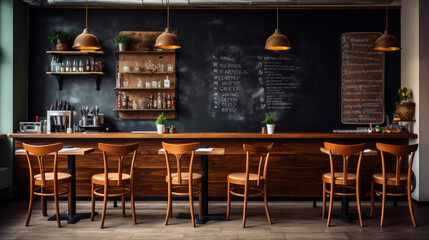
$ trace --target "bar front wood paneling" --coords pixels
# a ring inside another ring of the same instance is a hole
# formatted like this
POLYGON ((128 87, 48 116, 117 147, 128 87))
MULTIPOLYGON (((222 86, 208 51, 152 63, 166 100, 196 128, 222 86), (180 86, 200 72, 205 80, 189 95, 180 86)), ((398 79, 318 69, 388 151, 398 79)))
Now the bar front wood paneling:
MULTIPOLYGON (((103 172, 102 156, 97 146, 98 142, 114 143, 141 142, 135 167, 136 195, 141 197, 150 196, 160 196, 165 197, 167 193, 165 161, 164 156, 158 154, 162 141, 175 143, 200 141, 202 146, 225 148, 225 156, 209 156, 209 196, 226 197, 226 176, 232 172, 242 172, 245 168, 245 153, 242 148, 243 143, 263 143, 274 142, 273 152, 271 157, 268 175, 269 182, 268 187, 270 197, 320 197, 322 184, 321 179, 322 174, 329 171, 329 163, 328 156, 320 151, 324 141, 350 144, 354 143, 367 142, 370 148, 375 149, 375 143, 380 142, 396 144, 407 144, 410 139, 418 138, 416 134, 347 134, 325 133, 280 133, 271 135, 255 133, 179 133, 175 134, 127 133, 94 133, 80 134, 8 134, 15 139, 15 149, 21 149, 23 142, 33 144, 44 144, 57 142, 76 147, 91 147, 97 149, 92 153, 85 156, 76 156, 77 196, 90 196, 90 178, 93 174, 103 172)), ((25 156, 15 156, 15 169, 16 187, 18 196, 27 196, 29 187, 28 168, 25 156)), ((362 191, 365 195, 369 190, 370 177, 372 173, 381 171, 381 162, 378 156, 368 156, 363 159, 361 171, 363 182, 362 191)), ((66 157, 61 157, 59 167, 60 171, 66 171, 67 165, 66 157)), ((198 172, 200 168, 199 156, 197 156, 194 167, 198 172)), ((337 165, 341 167, 341 159, 337 158, 337 165)), ((127 168, 130 163, 126 162, 127 168)), ((253 168, 257 168, 256 164, 253 168)))

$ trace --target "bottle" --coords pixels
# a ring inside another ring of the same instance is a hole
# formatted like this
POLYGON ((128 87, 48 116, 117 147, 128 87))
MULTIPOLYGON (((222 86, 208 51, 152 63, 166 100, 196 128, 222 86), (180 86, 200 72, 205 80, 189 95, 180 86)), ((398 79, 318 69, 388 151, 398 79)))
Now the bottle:
POLYGON ((132 105, 132 109, 139 109, 137 102, 134 100, 133 99, 132 105))
POLYGON ((175 109, 176 107, 176 97, 173 97, 172 100, 172 109, 175 109))
POLYGON ((168 77, 168 75, 164 81, 164 88, 170 88, 170 81, 168 77))
POLYGON ((134 70, 135 72, 139 72, 140 71, 139 64, 138 62, 135 62, 135 66, 134 70))
POLYGON ((143 88, 143 83, 141 79, 138 79, 137 89, 138 88, 143 88))
POLYGON ((79 64, 78 71, 80 72, 84 72, 84 63, 82 59, 80 59, 79 64))
POLYGON ((152 88, 157 88, 157 81, 153 80, 152 81, 152 88))
POLYGON ((55 56, 52 56, 52 59, 50 65, 51 63, 50 70, 52 72, 56 72, 56 61, 55 56))
POLYGON ((121 94, 118 95, 117 104, 117 109, 121 109, 122 108, 121 95, 121 94))
POLYGON ((151 108, 150 99, 149 95, 150 96, 149 94, 146 98, 146 108, 149 109, 151 108))
POLYGON ((167 69, 168 72, 173 72, 174 70, 174 65, 172 64, 168 64, 167 69))
POLYGON ((153 95, 151 99, 153 100, 151 100, 153 104, 153 108, 152 106, 153 109, 157 109, 157 102, 155 98, 154 97, 153 95))
POLYGON ((90 61, 88 57, 86 63, 85 68, 85 72, 90 72, 91 68, 90 67, 90 61))
POLYGON ((159 60, 158 67, 157 71, 160 72, 164 72, 164 65, 162 61, 162 58, 164 57, 160 56, 159 55, 159 60))
POLYGON ((95 61, 94 57, 91 57, 91 63, 90 61, 91 66, 90 64, 91 68, 90 66, 90 71, 93 72, 95 71, 95 61))
POLYGON ((162 100, 162 109, 166 109, 167 107, 167 102, 165 97, 165 93, 163 93, 162 100))
POLYGON ((158 86, 158 88, 162 88, 162 81, 160 79, 157 84, 158 86))
POLYGON ((123 68, 123 72, 130 72, 130 67, 129 69, 128 61, 125 61, 124 64, 123 68))
POLYGON ((56 59, 56 65, 55 72, 61 72, 61 64, 60 59, 58 56, 56 59))
POLYGON ((68 58, 66 59, 65 72, 71 72, 71 62, 68 58))
POLYGON ((65 72, 66 66, 66 61, 63 60, 61 64, 61 72, 65 72))
POLYGON ((78 64, 76 60, 73 60, 72 71, 73 72, 77 72, 78 70, 78 64))
POLYGON ((159 109, 163 108, 162 107, 162 104, 161 95, 162 94, 158 93, 158 100, 157 98, 158 103, 157 104, 159 109))
POLYGON ((123 87, 128 87, 128 79, 124 79, 123 82, 123 87))
POLYGON ((126 92, 122 92, 122 109, 126 109, 128 108, 127 97, 125 93, 126 92))
POLYGON ((171 107, 172 104, 170 103, 172 103, 170 94, 168 95, 167 104, 167 109, 171 109, 172 105, 171 107))
POLYGON ((152 71, 153 72, 155 68, 155 66, 151 61, 150 59, 145 65, 146 69, 146 71, 152 71))
POLYGON ((144 109, 143 103, 142 99, 139 99, 138 104, 139 109, 144 109))

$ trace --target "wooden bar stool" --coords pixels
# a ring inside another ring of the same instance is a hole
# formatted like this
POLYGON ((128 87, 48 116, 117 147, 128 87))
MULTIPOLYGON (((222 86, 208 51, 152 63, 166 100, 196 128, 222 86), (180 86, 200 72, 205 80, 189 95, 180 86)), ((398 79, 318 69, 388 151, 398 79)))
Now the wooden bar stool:
POLYGON ((246 172, 242 173, 232 173, 227 176, 228 187, 227 198, 227 209, 226 220, 229 221, 230 211, 230 207, 231 203, 230 196, 232 194, 236 196, 244 197, 243 216, 243 228, 245 227, 247 207, 247 203, 248 197, 253 197, 263 195, 264 197, 264 201, 266 214, 269 224, 271 224, 271 220, 269 212, 267 197, 267 174, 270 151, 273 147, 273 143, 266 145, 254 145, 244 144, 243 147, 246 152, 246 172), (259 158, 259 165, 257 173, 250 173, 250 154, 252 153, 256 154, 259 158), (236 191, 235 192, 236 188, 231 188, 231 184, 239 186, 241 192, 236 191), (255 192, 249 194, 250 191, 255 192))
POLYGON ((53 196, 55 201, 56 216, 58 227, 61 227, 58 200, 58 196, 68 194, 68 204, 70 217, 72 216, 71 203, 71 198, 72 177, 69 173, 58 172, 58 151, 62 149, 63 145, 59 143, 47 145, 30 145, 23 143, 23 148, 25 149, 29 168, 30 178, 30 200, 27 218, 25 226, 28 226, 30 220, 34 195, 41 196, 42 213, 44 217, 47 215, 47 211, 45 207, 44 197, 53 196), (53 172, 46 172, 45 167, 46 156, 54 152, 53 172), (34 176, 30 153, 36 156, 38 163, 40 173, 35 175, 34 176), (67 187, 61 187, 58 185, 67 185, 67 187))
POLYGON ((193 201, 192 196, 199 194, 199 218, 202 218, 201 205, 202 195, 201 191, 202 183, 202 178, 201 174, 193 173, 193 163, 195 152, 200 146, 199 142, 194 143, 180 144, 171 144, 163 142, 162 141, 162 145, 165 151, 165 154, 167 170, 166 182, 168 183, 168 200, 167 213, 165 221, 165 225, 169 224, 168 223, 168 219, 172 216, 172 195, 181 196, 189 196, 191 217, 193 227, 195 227, 194 210, 193 205, 193 201), (182 155, 191 152, 189 167, 188 172, 185 172, 181 163, 182 155), (176 159, 176 172, 172 173, 170 163, 169 154, 175 155, 176 159), (198 185, 198 188, 194 187, 194 185, 198 185))
POLYGON ((358 213, 359 216, 360 226, 363 227, 361 212, 360 195, 360 186, 359 179, 361 163, 363 152, 366 148, 366 144, 365 143, 353 145, 344 145, 336 144, 325 142, 324 144, 325 148, 329 151, 330 167, 330 172, 323 174, 322 178, 323 184, 323 200, 322 219, 324 218, 326 209, 326 194, 329 194, 329 209, 327 222, 327 226, 330 227, 331 216, 333 204, 333 200, 334 196, 356 196, 358 213), (333 155, 341 155, 343 159, 343 172, 335 172, 334 164, 333 155), (358 153, 359 153, 358 158, 357 164, 356 173, 348 173, 349 163, 350 157, 358 153), (356 191, 351 193, 337 192, 334 191, 336 187, 353 189, 356 191), (326 184, 330 184, 330 189, 326 189, 326 184))
POLYGON ((380 226, 383 226, 384 222, 384 216, 386 196, 408 196, 408 201, 409 209, 413 226, 416 227, 416 223, 413 212, 411 194, 411 174, 414 155, 418 148, 418 144, 410 145, 393 145, 381 143, 377 143, 376 146, 381 152, 382 169, 382 173, 377 173, 372 175, 371 184, 371 204, 370 217, 373 217, 374 203, 374 192, 382 195, 382 206, 380 226), (394 155, 396 159, 396 163, 395 167, 396 171, 395 173, 386 173, 386 164, 385 153, 389 153, 394 155), (408 169, 406 174, 401 174, 401 167, 404 159, 405 159, 408 169), (402 193, 397 191, 391 192, 387 192, 387 187, 404 191, 402 193), (374 184, 382 185, 382 190, 380 191, 374 189, 374 184), (411 155, 410 159, 408 160, 409 155, 411 155))
POLYGON ((133 221, 135 225, 136 223, 134 193, 134 166, 138 148, 141 143, 135 143, 120 145, 100 143, 97 145, 103 153, 104 169, 104 173, 96 174, 91 177, 91 221, 94 221, 95 196, 103 196, 103 210, 100 228, 103 228, 107 205, 108 197, 117 197, 121 196, 122 200, 122 214, 125 218, 125 195, 130 193, 133 221), (117 172, 109 172, 108 159, 107 154, 110 154, 118 158, 118 167, 117 172), (123 163, 126 156, 133 152, 129 174, 127 173, 123 173, 123 163), (97 185, 102 186, 96 188, 97 185), (125 186, 129 184, 129 188, 125 186))

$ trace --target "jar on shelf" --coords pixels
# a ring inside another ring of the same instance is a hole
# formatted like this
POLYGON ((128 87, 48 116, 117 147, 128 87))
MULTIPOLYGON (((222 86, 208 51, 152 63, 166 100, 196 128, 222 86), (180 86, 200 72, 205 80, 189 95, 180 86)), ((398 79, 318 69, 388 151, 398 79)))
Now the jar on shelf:
POLYGON ((128 61, 125 61, 124 64, 123 68, 123 72, 130 72, 130 68, 128 64, 128 61))
POLYGON ((141 79, 138 79, 137 88, 143 88, 143 83, 141 79))

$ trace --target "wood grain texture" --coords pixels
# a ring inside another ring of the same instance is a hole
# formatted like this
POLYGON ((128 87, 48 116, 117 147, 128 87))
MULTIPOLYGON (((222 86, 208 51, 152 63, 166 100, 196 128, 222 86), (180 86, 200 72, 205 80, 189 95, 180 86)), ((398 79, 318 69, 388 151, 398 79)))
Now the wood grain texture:
MULTIPOLYGON (((229 173, 240 172, 245 168, 245 153, 242 148, 243 144, 266 143, 274 140, 274 145, 268 169, 268 188, 269 196, 276 197, 320 197, 322 184, 321 175, 329 171, 329 156, 319 151, 325 141, 347 144, 353 144, 367 142, 370 149, 375 149, 375 142, 381 142, 395 144, 408 144, 408 137, 413 138, 417 135, 380 135, 386 138, 371 138, 371 134, 359 134, 360 138, 355 138, 354 134, 349 138, 337 138, 336 134, 329 134, 331 138, 315 138, 316 134, 304 134, 312 138, 306 138, 299 134, 293 134, 297 138, 282 138, 274 139, 257 138, 267 136, 260 134, 247 134, 250 138, 217 138, 222 134, 214 134, 213 139, 203 138, 199 139, 194 137, 186 139, 185 136, 196 136, 192 134, 170 134, 174 136, 181 136, 177 139, 145 138, 138 139, 141 144, 139 148, 135 166, 135 184, 136 196, 141 197, 158 196, 167 197, 167 185, 165 181, 166 169, 164 156, 158 154, 158 150, 162 148, 161 142, 180 143, 199 141, 202 146, 206 146, 225 149, 225 156, 209 156, 209 197, 226 197, 226 178, 229 173)), ((117 138, 86 138, 90 134, 70 135, 51 134, 46 138, 38 138, 36 134, 31 135, 27 134, 22 138, 15 138, 15 149, 21 149, 23 142, 31 144, 45 144, 57 142, 61 142, 65 145, 83 148, 95 148, 94 152, 84 156, 76 156, 77 196, 90 196, 90 177, 94 174, 103 173, 103 164, 101 152, 97 146, 98 142, 113 143, 131 143, 136 142, 137 138, 127 138, 117 139, 120 135, 135 136, 130 133, 120 133, 114 134, 106 133, 106 134, 117 138), (54 136, 68 136, 68 138, 55 138, 54 136)), ((371 175, 381 171, 381 161, 379 156, 363 156, 361 171, 362 185, 362 194, 367 195, 370 190, 370 183, 371 175)), ((28 168, 25 156, 15 156, 15 173, 17 196, 28 196, 28 168)), ((59 156, 59 171, 67 171, 67 161, 66 156, 59 156)), ((200 156, 196 155, 194 162, 194 172, 200 172, 200 156)), ((338 156, 333 159, 336 165, 341 166, 342 159, 338 156)), ((124 171, 129 171, 129 161, 125 161, 124 171)), ((184 155, 184 164, 188 164, 189 156, 184 155)), ((250 168, 256 169, 258 164, 251 164, 250 168)), ((349 161, 357 161, 357 158, 353 158, 349 161)), ((350 168, 351 173, 357 169, 350 168)), ((226 136, 232 136, 232 132, 226 136)), ((283 136, 289 134, 278 134, 283 136)), ((115 164, 113 159, 111 164, 115 164)), ((393 165, 390 170, 394 170, 393 165)), ((157 134, 148 134, 158 136, 157 134)))

